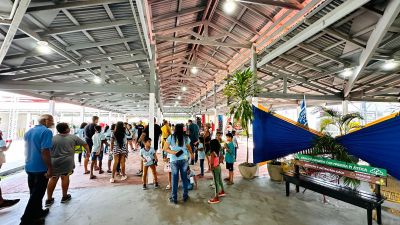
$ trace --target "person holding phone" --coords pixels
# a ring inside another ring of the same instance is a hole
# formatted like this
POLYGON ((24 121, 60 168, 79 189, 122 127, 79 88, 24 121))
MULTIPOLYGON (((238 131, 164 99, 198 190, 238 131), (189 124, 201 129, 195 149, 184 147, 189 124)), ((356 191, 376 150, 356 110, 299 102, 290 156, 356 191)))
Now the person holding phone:
MULTIPOLYGON (((5 163, 5 157, 4 152, 8 150, 12 142, 12 140, 8 140, 4 141, 2 135, 3 135, 1 130, 0 133, 0 170, 1 168, 3 163, 5 163)), ((11 207, 18 203, 21 200, 19 199, 3 199, 1 189, 0 187, 0 210, 2 209, 11 207)))
POLYGON ((177 198, 179 175, 180 174, 182 182, 183 192, 183 201, 185 202, 189 199, 188 192, 188 187, 189 181, 187 177, 188 157, 189 155, 192 160, 194 158, 192 150, 190 144, 190 140, 184 133, 184 124, 177 124, 175 128, 174 134, 168 137, 165 145, 163 151, 171 154, 170 158, 172 177, 172 190, 170 198, 170 202, 176 204, 178 203, 177 198))

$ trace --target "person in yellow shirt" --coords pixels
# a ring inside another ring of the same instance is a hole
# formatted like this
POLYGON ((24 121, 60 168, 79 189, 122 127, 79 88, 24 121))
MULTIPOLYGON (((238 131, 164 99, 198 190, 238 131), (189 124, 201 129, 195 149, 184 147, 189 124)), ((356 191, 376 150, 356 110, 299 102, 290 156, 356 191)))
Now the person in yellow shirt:
POLYGON ((165 143, 167 138, 172 134, 172 131, 167 121, 165 119, 163 122, 163 125, 161 129, 162 133, 162 147, 163 147, 165 143))

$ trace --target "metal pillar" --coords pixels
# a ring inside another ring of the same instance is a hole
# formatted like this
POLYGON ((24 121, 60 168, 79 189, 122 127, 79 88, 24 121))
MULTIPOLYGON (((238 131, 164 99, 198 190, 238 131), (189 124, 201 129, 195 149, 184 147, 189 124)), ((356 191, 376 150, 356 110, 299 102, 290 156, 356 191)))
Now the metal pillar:
MULTIPOLYGON (((255 93, 257 82, 257 57, 256 48, 254 44, 253 45, 251 49, 251 57, 252 55, 251 62, 251 70, 253 73, 253 89, 254 93, 255 93)), ((258 105, 258 98, 255 96, 253 96, 252 100, 252 104, 254 105, 258 105)))
POLYGON ((217 131, 218 116, 217 107, 217 90, 216 83, 214 80, 214 111, 215 109, 214 116, 214 123, 217 131))
POLYGON ((18 97, 14 96, 13 103, 10 109, 9 114, 9 118, 8 122, 9 122, 7 135, 7 139, 16 139, 17 137, 17 130, 18 116, 18 112, 17 107, 18 97))
POLYGON ((83 106, 81 106, 80 117, 81 123, 85 122, 85 107, 83 106))
POLYGON ((344 101, 342 101, 342 111, 343 115, 348 113, 348 101, 346 100, 344 101))
POLYGON ((49 101, 49 111, 48 111, 50 115, 52 115, 54 118, 55 114, 55 101, 52 97, 49 101))
MULTIPOLYGON (((155 100, 156 102, 155 93, 155 87, 156 77, 155 64, 154 59, 155 61, 154 52, 156 51, 150 51, 150 48, 149 50, 152 54, 153 57, 151 57, 152 59, 150 63, 150 80, 149 103, 149 136, 152 140, 152 146, 154 146, 154 127, 155 109, 155 100)), ((154 46, 150 47, 154 50, 154 46)))

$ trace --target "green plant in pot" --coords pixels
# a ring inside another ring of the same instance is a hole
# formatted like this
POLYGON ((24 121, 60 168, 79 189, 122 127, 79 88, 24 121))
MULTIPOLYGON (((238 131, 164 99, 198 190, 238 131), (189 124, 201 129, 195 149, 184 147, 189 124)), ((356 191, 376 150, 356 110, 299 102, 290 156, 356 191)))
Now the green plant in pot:
POLYGON ((223 91, 224 95, 229 99, 229 114, 232 115, 235 121, 239 121, 242 128, 245 132, 247 140, 246 162, 239 164, 239 169, 242 176, 249 179, 253 178, 257 170, 257 165, 253 163, 249 163, 249 149, 248 145, 249 137, 249 125, 253 120, 253 115, 251 99, 253 97, 259 92, 254 81, 254 73, 249 69, 247 69, 242 71, 238 71, 231 76, 227 78, 227 83, 223 91))
MULTIPOLYGON (((331 154, 331 158, 333 159, 350 163, 357 163, 359 159, 349 154, 343 146, 339 144, 333 136, 327 130, 329 126, 335 126, 339 131, 339 135, 345 135, 353 129, 360 128, 360 123, 355 120, 364 118, 358 113, 349 113, 344 115, 337 111, 323 107, 316 109, 323 112, 321 120, 320 130, 324 133, 324 135, 316 139, 314 145, 314 149, 311 155, 319 155, 325 153, 321 150, 323 149, 327 151, 331 154)), ((343 180, 345 185, 353 188, 357 188, 360 184, 359 180, 344 177, 343 180)))

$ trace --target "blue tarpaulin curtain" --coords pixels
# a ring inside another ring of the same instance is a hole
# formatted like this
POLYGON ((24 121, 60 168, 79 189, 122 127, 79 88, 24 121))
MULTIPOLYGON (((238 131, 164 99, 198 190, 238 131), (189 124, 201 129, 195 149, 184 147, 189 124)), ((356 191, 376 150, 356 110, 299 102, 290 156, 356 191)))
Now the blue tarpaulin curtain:
POLYGON ((254 120, 253 123, 253 140, 254 144, 253 157, 254 163, 258 163, 278 158, 312 147, 314 141, 317 135, 302 127, 296 125, 277 117, 254 106, 253 107, 254 120))
POLYGON ((392 118, 376 124, 361 129, 337 138, 338 142, 342 144, 350 154, 352 154, 369 163, 373 166, 387 169, 388 173, 400 180, 400 115, 392 118))

